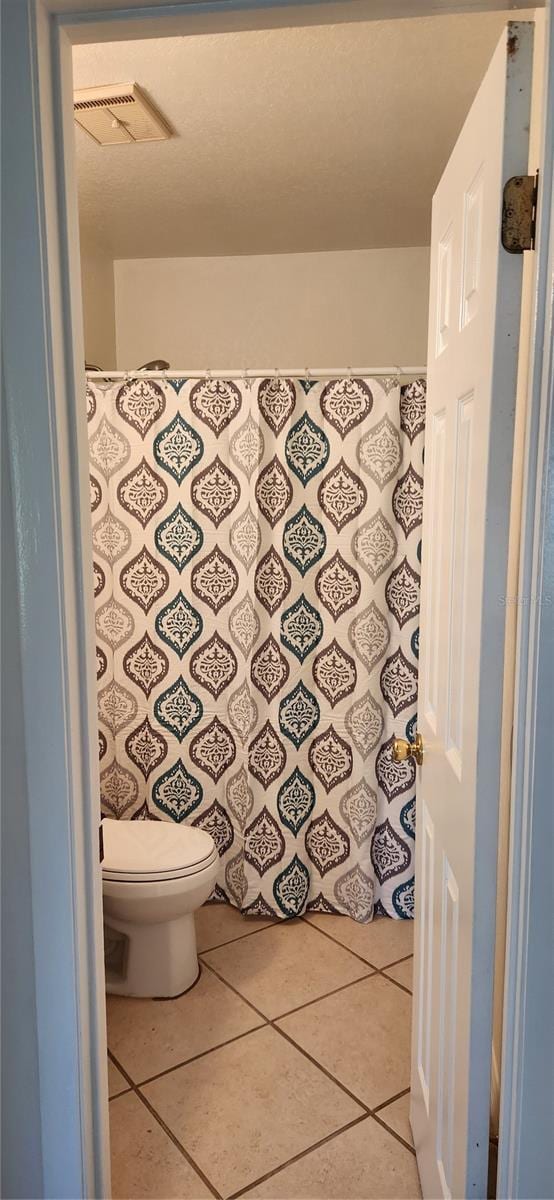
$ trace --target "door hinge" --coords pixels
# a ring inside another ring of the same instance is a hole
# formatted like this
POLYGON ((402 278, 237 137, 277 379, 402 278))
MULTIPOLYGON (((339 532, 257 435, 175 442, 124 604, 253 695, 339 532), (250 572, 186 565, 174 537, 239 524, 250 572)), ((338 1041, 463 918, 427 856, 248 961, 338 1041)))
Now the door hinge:
POLYGON ((534 249, 536 225, 538 186, 538 171, 535 176, 525 175, 512 177, 506 182, 503 192, 502 223, 501 239, 503 248, 509 253, 518 254, 526 250, 534 249))

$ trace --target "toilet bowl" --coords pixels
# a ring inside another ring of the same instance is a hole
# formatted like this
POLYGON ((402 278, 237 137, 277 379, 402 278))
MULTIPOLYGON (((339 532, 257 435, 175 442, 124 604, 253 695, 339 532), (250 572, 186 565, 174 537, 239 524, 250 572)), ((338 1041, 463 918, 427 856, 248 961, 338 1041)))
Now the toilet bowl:
POLYGON ((218 853, 212 837, 203 830, 157 821, 120 821, 105 818, 102 823, 104 851, 102 866, 104 919, 106 947, 106 988, 108 992, 131 996, 167 998, 178 995, 193 985, 199 974, 193 913, 208 899, 214 887, 218 870, 218 853))

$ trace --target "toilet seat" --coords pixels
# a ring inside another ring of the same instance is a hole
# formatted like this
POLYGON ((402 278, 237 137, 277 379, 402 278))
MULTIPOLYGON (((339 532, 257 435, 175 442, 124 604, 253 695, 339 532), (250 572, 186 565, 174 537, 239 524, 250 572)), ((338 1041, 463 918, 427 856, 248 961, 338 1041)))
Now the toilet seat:
POLYGON ((212 838, 205 831, 188 826, 177 826, 173 823, 152 821, 120 821, 107 818, 102 821, 104 848, 104 857, 102 868, 104 880, 123 883, 154 883, 178 879, 197 874, 210 866, 217 859, 218 854, 212 838))

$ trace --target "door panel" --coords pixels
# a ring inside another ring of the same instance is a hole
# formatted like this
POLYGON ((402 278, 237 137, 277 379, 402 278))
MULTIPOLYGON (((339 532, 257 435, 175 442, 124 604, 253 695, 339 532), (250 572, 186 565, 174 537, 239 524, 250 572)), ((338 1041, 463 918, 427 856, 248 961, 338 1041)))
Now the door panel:
POLYGON ((411 1117, 424 1197, 486 1196, 497 834, 506 575, 522 265, 521 256, 509 256, 500 246, 502 188, 509 175, 526 173, 531 83, 533 24, 510 23, 504 32, 435 195, 433 205, 421 616, 420 728, 424 741, 424 761, 418 772, 418 826, 416 880, 416 950, 411 1117))

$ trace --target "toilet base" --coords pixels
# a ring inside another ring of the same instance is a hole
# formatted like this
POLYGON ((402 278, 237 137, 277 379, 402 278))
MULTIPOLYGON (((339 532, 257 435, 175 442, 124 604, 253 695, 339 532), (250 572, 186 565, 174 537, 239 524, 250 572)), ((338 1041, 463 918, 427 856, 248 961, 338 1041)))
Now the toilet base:
POLYGON ((106 916, 106 926, 127 938, 121 960, 121 973, 108 969, 106 975, 106 989, 108 993, 147 998, 173 998, 187 990, 196 982, 199 972, 196 943, 196 937, 193 913, 188 913, 169 921, 144 924, 137 924, 106 916))

